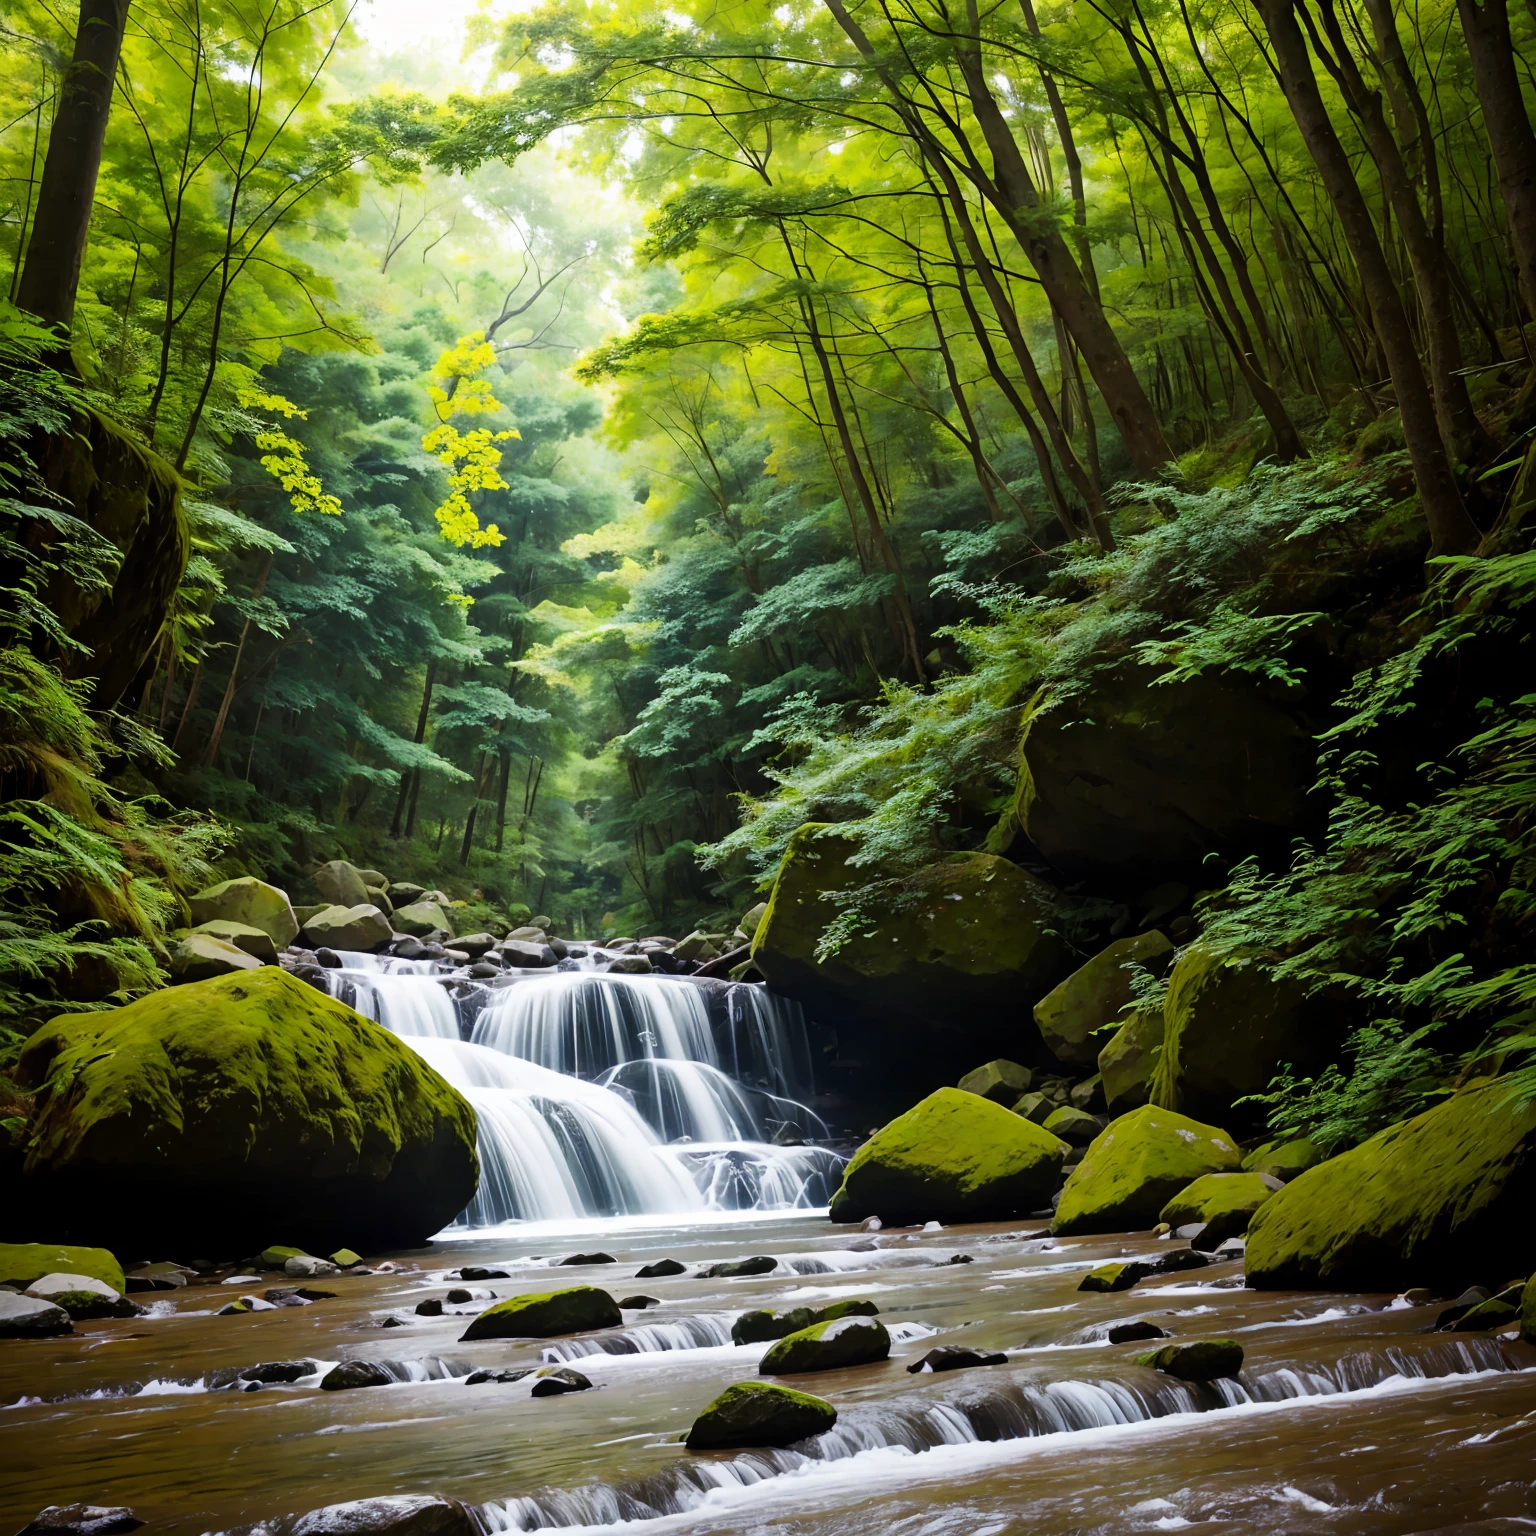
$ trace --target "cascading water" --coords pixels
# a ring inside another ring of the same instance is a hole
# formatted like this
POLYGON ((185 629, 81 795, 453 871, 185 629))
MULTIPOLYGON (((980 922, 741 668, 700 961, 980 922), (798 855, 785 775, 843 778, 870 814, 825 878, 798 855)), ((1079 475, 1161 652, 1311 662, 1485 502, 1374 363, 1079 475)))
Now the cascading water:
POLYGON ((494 989, 445 985, 447 967, 346 952, 342 968, 327 972, 331 991, 401 1037, 471 1101, 479 1117, 480 1189, 461 1219, 476 1227, 518 1220, 815 1208, 826 1203, 840 1176, 840 1158, 823 1146, 827 1128, 799 1099, 810 1092, 809 1050, 799 1006, 745 984, 702 986, 685 978, 604 974, 578 969, 519 976, 494 989))

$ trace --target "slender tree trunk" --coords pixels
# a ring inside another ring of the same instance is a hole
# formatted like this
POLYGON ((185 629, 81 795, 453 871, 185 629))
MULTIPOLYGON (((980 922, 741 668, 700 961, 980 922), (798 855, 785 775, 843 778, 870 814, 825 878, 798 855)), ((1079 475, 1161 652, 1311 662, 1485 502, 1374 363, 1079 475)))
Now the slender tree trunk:
MULTIPOLYGON (((423 694, 413 739, 417 746, 423 745, 430 714, 430 708, 437 668, 437 657, 431 657, 428 662, 425 677, 423 694)), ((408 801, 413 797, 415 783, 421 771, 418 767, 410 769, 402 778, 391 827, 391 838, 398 841, 402 834, 402 822, 408 801)))
POLYGON ((1292 0, 1256 0, 1276 53, 1282 87, 1353 255, 1391 377, 1409 453, 1432 542, 1436 553, 1464 552, 1475 547, 1480 535, 1464 505, 1440 432, 1433 399, 1421 368, 1410 325, 1365 199, 1322 98, 1292 0))
MULTIPOLYGON (((244 622, 226 686, 204 757, 204 766, 211 768, 214 764, 237 688, 239 669, 252 624, 248 617, 244 622)), ((274 556, 269 553, 251 593, 251 601, 258 601, 262 596, 273 565, 274 556)))
POLYGON ((71 327, 129 4, 127 0, 82 0, 73 54, 64 76, 43 170, 32 230, 17 295, 18 306, 67 333, 71 327))

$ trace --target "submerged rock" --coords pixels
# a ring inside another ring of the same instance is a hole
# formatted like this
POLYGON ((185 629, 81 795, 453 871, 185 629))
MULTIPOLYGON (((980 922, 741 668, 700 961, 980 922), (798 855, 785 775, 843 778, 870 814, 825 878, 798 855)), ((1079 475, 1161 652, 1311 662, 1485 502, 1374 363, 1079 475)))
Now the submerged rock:
POLYGON ((886 1222, 902 1225, 934 1219, 944 1222, 1002 1220, 1045 1206, 1058 1187, 1066 1145, 1033 1123, 973 1094, 947 1088, 938 1090, 874 1134, 855 1154, 830 1205, 831 1220, 850 1223, 877 1214, 886 1222))
POLYGON ((1243 1347, 1232 1339, 1215 1339, 1167 1345, 1137 1357, 1137 1363, 1191 1383, 1201 1383, 1238 1376, 1242 1368, 1244 1355, 1243 1347))
POLYGON ((847 1316, 791 1333, 774 1344, 765 1354, 759 1364, 759 1372, 764 1375, 793 1374, 849 1367, 878 1362, 889 1357, 891 1343, 888 1331, 876 1318, 864 1316, 847 1316))
POLYGON ((356 1360, 342 1362, 333 1367, 321 1380, 320 1387, 327 1392, 379 1386, 391 1384, 394 1378, 380 1366, 370 1361, 356 1360))
POLYGON ((1225 1132, 1166 1109, 1145 1106, 1117 1119, 1094 1141, 1065 1184, 1052 1224, 1052 1233, 1067 1234, 1136 1230, 1153 1226, 1167 1201, 1203 1174, 1236 1170, 1240 1160, 1236 1145, 1225 1132))
POLYGON ((537 1370, 530 1396, 538 1398, 588 1390, 592 1389, 592 1383, 586 1376, 568 1367, 552 1367, 537 1370))
POLYGON ((393 1034, 274 966, 148 995, 122 1008, 57 1017, 32 1036, 20 1056, 16 1076, 36 1097, 22 1177, 7 1194, 16 1226, 47 1224, 64 1235, 98 1236, 125 1247, 239 1253, 254 1231, 290 1234, 325 1250, 343 1233, 375 1249, 418 1245, 465 1207, 478 1182, 474 1113, 464 1098, 393 1034))
POLYGON ((659 1298, 641 1294, 620 1298, 618 1305, 623 1310, 643 1310, 660 1304, 659 1298))
POLYGON ((1167 1331, 1149 1321, 1137 1320, 1111 1326, 1106 1335, 1108 1341, 1113 1344, 1136 1342, 1167 1337, 1167 1331))
POLYGON ((617 1262, 613 1255, 599 1252, 595 1253, 577 1253, 558 1260, 559 1266, 592 1265, 605 1265, 617 1262))
POLYGON ((920 1359, 908 1365, 906 1370, 911 1374, 937 1372, 1008 1363, 1008 1357, 1005 1353, 981 1350, 959 1346, 938 1346, 930 1350, 920 1359))
POLYGON ((1247 1283, 1264 1289, 1321 1288, 1394 1291, 1406 1280, 1453 1290, 1467 1282, 1536 1271, 1536 1229, 1529 1219, 1536 1183, 1536 1104, 1522 1104, 1509 1080, 1494 1080, 1463 1090, 1433 1108, 1298 1176, 1258 1209, 1249 1226, 1246 1259, 1247 1283))
POLYGON ((1098 1267, 1084 1276, 1078 1287, 1078 1291, 1105 1293, 1123 1291, 1131 1288, 1153 1271, 1151 1266, 1136 1262, 1113 1262, 1098 1267))
POLYGON ((743 1313, 732 1325, 732 1342, 739 1345, 774 1341, 817 1324, 848 1316, 876 1316, 879 1310, 875 1303, 865 1298, 858 1298, 833 1303, 821 1308, 799 1307, 783 1312, 756 1310, 743 1313))
POLYGON ((748 1277, 769 1273, 778 1267, 778 1260, 769 1256, 754 1256, 742 1260, 721 1262, 710 1265, 698 1271, 700 1278, 748 1277))
POLYGON ((1034 1006, 1034 1019, 1048 1048, 1062 1061, 1077 1067, 1091 1067, 1097 1063, 1104 1040, 1096 1032, 1119 1021, 1133 1001, 1131 965, 1161 971, 1174 947, 1163 933, 1155 931, 1117 939, 1051 990, 1034 1006))
POLYGON ((480 1536, 481 1527, 469 1507, 453 1499, 435 1495, 400 1495, 373 1498, 328 1506, 304 1515, 293 1525, 290 1536, 480 1536))
POLYGON ((49 1506, 43 1510, 19 1532, 17 1536, 118 1536, 142 1527, 145 1522, 135 1516, 131 1508, 97 1506, 77 1503, 64 1506, 49 1506))
POLYGON ((686 1445, 691 1451, 756 1447, 783 1447, 831 1429, 837 1423, 837 1412, 832 1404, 820 1398, 773 1383, 749 1382, 732 1385, 705 1407, 686 1436, 686 1445))
POLYGON ((480 1339, 550 1337, 617 1326, 623 1322, 619 1306, 606 1291, 590 1286, 580 1286, 553 1292, 519 1296, 500 1301, 474 1319, 461 1337, 461 1343, 480 1339))
POLYGON ((662 1278, 686 1273, 686 1265, 669 1257, 651 1263, 641 1267, 636 1272, 635 1278, 662 1278))
POLYGON ((0 1291, 0 1338, 42 1338, 73 1332, 70 1315, 63 1307, 42 1299, 0 1291))
POLYGON ((494 1384, 510 1384, 519 1381, 532 1374, 536 1368, 531 1366, 519 1368, 491 1368, 479 1369, 470 1373, 465 1379, 465 1385, 494 1384))

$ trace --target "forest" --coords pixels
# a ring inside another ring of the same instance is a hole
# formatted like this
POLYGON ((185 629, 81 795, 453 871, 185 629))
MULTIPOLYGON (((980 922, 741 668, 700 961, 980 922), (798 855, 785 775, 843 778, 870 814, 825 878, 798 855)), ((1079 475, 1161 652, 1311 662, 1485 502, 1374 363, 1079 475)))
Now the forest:
POLYGON ((945 850, 989 849, 1056 880, 1060 928, 1077 947, 1169 879, 1204 894, 1203 925, 1272 955, 1286 977, 1351 994, 1363 1093, 1435 1092, 1461 1055, 1526 1028, 1531 704, 1524 688, 1536 284, 1536 144, 1526 110, 1533 17, 1495 2, 1429 6, 1233 0, 1017 5, 553 6, 471 24, 461 52, 383 52, 342 4, 107 1, 74 13, 22 2, 3 30, 5 588, 2 1026, 17 1042, 42 1013, 154 988, 186 896, 218 872, 291 880, 328 857, 387 867, 513 922, 545 909, 570 932, 713 929, 754 902, 799 825, 835 821, 854 846, 825 957, 945 850), (1235 680, 1318 744, 1256 814, 1212 809, 1186 849, 1151 827, 1075 828, 1019 796, 1020 729, 1094 715, 1133 673, 1148 700, 1235 680), (147 515, 103 501, 103 455, 132 463, 147 515))

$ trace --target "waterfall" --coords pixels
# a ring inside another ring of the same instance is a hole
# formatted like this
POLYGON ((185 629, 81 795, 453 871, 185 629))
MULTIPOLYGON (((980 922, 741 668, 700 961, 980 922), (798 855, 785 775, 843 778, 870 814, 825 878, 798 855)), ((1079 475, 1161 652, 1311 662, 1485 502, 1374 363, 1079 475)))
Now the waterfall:
POLYGON ((813 1209, 826 1204, 840 1177, 841 1160, 823 1145, 827 1128, 801 1100, 811 1092, 810 1056, 800 1007, 747 984, 701 985, 685 978, 568 971, 521 975, 495 988, 450 983, 446 966, 348 952, 327 976, 330 991, 399 1036, 473 1103, 479 1122, 480 1187, 460 1220, 474 1228, 515 1221, 731 1211, 813 1209))

